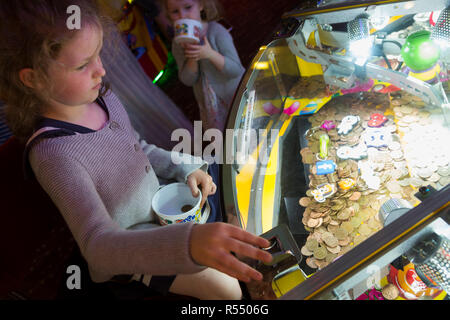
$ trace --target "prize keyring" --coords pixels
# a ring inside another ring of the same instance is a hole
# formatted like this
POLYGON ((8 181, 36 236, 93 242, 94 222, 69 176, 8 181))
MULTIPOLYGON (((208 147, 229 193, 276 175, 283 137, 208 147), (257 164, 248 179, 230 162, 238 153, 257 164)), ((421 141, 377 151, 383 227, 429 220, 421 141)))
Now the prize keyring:
POLYGON ((305 137, 309 138, 310 136, 310 134, 314 134, 319 128, 320 130, 320 127, 313 127, 309 129, 305 132, 305 137), (309 132, 312 131, 311 133, 309 132))

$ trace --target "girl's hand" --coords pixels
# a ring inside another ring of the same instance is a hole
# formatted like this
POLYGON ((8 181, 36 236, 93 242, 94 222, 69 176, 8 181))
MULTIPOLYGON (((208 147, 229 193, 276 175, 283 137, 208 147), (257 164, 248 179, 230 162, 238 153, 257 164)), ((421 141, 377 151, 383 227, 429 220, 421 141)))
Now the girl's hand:
POLYGON ((197 198, 199 189, 198 188, 199 184, 201 187, 202 197, 200 207, 203 207, 204 203, 209 195, 215 194, 217 187, 213 181, 211 176, 206 173, 203 170, 199 169, 189 175, 187 179, 187 184, 190 188, 193 196, 197 198))
POLYGON ((203 36, 202 40, 204 41, 204 45, 196 44, 185 44, 184 47, 184 54, 187 60, 188 59, 192 59, 196 61, 198 61, 204 59, 210 59, 214 51, 211 47, 209 42, 206 36, 203 36))
POLYGON ((217 222, 218 223, 196 224, 192 229, 190 244, 190 251, 192 259, 198 264, 211 267, 225 273, 242 281, 247 282, 254 280, 258 281, 262 280, 262 274, 245 263, 237 259, 231 252, 268 263, 273 259, 270 253, 261 249, 270 245, 270 241, 261 237, 256 236, 236 226, 227 223, 217 222))

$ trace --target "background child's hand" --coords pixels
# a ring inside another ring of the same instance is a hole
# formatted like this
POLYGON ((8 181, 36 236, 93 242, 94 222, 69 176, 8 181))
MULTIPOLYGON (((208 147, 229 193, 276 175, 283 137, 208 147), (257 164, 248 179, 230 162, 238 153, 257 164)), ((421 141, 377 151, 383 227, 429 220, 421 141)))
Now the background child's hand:
POLYGON ((197 44, 185 44, 184 47, 184 53, 186 58, 196 60, 196 61, 204 59, 209 59, 214 51, 211 47, 209 42, 206 36, 205 35, 202 39, 204 43, 203 45, 197 44))
POLYGON ((198 196, 198 187, 200 184, 202 195, 202 197, 200 206, 202 207, 206 201, 207 197, 212 194, 215 194, 217 187, 213 181, 211 176, 199 169, 189 175, 187 179, 187 184, 190 188, 193 196, 196 197, 198 196))
POLYGON ((253 280, 257 281, 262 280, 262 274, 243 262, 239 261, 231 252, 254 259, 260 260, 267 263, 272 260, 271 254, 259 248, 270 246, 270 241, 261 237, 256 236, 236 226, 230 224, 218 222, 219 223, 198 224, 193 227, 190 244, 190 250, 192 258, 196 263, 214 268, 240 280, 246 282, 253 280))

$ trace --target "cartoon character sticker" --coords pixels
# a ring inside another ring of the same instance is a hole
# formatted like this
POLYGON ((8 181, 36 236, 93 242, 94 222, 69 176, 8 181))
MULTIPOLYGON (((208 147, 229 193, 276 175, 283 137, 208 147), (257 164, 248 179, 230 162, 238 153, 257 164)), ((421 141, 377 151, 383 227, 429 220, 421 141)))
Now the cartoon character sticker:
POLYGON ((375 175, 374 166, 373 162, 367 161, 359 161, 358 164, 358 168, 360 172, 360 177, 366 184, 369 189, 377 190, 380 189, 381 185, 381 181, 379 177, 375 175))
POLYGON ((381 127, 388 119, 383 114, 377 113, 373 113, 375 114, 371 114, 370 119, 367 125, 370 127, 381 127))
POLYGON ((337 190, 335 184, 325 183, 327 184, 322 184, 318 186, 317 187, 316 189, 312 191, 314 198, 317 202, 323 202, 328 198, 332 196, 337 190))
POLYGON ((363 143, 361 143, 354 147, 346 146, 342 146, 337 149, 336 154, 340 159, 345 160, 349 159, 358 160, 365 158, 368 154, 367 153, 367 146, 363 143))
POLYGON ((340 189, 345 191, 350 189, 355 185, 355 181, 353 179, 349 178, 347 178, 340 180, 338 183, 340 189))
POLYGON ((392 140, 391 133, 383 128, 367 128, 366 132, 363 134, 363 138, 366 145, 369 147, 379 148, 386 147, 391 141, 392 140))
POLYGON ((359 122, 360 121, 360 117, 358 116, 349 115, 345 117, 344 117, 338 127, 338 134, 341 135, 345 135, 349 133, 359 122))
POLYGON ((320 161, 316 162, 316 167, 317 171, 316 174, 319 175, 323 175, 330 174, 334 172, 336 168, 336 163, 335 163, 331 160, 326 160, 324 161, 320 161))

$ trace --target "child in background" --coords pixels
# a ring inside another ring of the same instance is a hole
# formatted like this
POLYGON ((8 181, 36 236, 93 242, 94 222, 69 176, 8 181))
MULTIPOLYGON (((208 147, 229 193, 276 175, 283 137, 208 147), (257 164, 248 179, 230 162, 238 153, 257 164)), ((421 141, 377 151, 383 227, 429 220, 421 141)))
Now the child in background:
POLYGON ((244 281, 261 280, 261 274, 235 258, 232 252, 267 262, 271 260, 270 254, 256 247, 267 247, 270 242, 231 225, 222 223, 197 224, 187 223, 162 227, 155 224, 156 218, 151 208, 151 199, 159 187, 158 176, 186 182, 196 197, 200 185, 203 195, 202 204, 208 195, 215 192, 216 187, 206 172, 207 163, 195 164, 195 158, 185 155, 190 164, 175 165, 171 160, 171 153, 146 143, 131 126, 126 112, 117 97, 101 83, 105 72, 100 57, 103 40, 103 33, 107 34, 109 24, 92 0, 19 0, 0 2, 0 99, 6 103, 7 120, 14 134, 25 141, 31 136, 39 136, 28 145, 28 159, 35 176, 62 214, 88 264, 91 277, 94 282, 106 282, 120 275, 129 275, 130 279, 139 279, 148 286, 162 293, 170 292, 205 299, 240 299, 242 294, 237 279, 244 281), (67 27, 67 7, 77 5, 81 11, 81 28, 72 30, 67 27))
POLYGON ((166 11, 169 18, 172 22, 181 19, 194 19, 202 22, 202 42, 198 44, 178 44, 173 40, 172 45, 172 52, 177 63, 180 81, 186 85, 193 87, 195 97, 199 105, 203 129, 214 128, 224 130, 228 113, 235 93, 245 70, 242 65, 231 35, 222 25, 214 21, 219 18, 218 7, 215 0, 163 0, 163 7, 166 11), (210 99, 209 87, 215 92, 216 99, 210 99))

